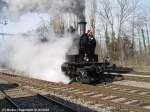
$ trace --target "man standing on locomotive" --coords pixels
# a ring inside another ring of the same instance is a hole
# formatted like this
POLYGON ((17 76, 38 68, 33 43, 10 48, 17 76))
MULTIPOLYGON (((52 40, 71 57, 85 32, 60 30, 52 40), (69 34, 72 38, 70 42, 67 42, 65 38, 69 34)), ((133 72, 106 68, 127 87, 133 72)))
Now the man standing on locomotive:
POLYGON ((95 55, 96 41, 96 40, 93 35, 92 31, 90 31, 88 35, 88 41, 87 45, 88 43, 87 48, 87 53, 90 58, 91 58, 95 55))
POLYGON ((79 53, 80 55, 84 55, 87 54, 87 50, 88 42, 88 38, 90 30, 88 30, 86 34, 85 32, 80 38, 79 46, 80 48, 79 49, 79 53))
POLYGON ((92 61, 93 58, 95 54, 96 42, 96 41, 91 30, 88 30, 87 33, 83 34, 80 39, 80 44, 79 42, 80 46, 79 44, 80 48, 79 49, 79 54, 84 57, 84 60, 88 61, 92 61))

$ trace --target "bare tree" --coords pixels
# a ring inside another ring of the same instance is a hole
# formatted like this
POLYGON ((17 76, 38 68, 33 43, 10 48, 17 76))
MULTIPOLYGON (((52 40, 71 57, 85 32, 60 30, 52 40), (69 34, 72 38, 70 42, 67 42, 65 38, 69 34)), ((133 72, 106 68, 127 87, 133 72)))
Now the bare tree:
POLYGON ((148 45, 148 53, 150 53, 150 43, 149 30, 149 22, 150 18, 148 16, 148 11, 147 8, 144 12, 144 18, 143 16, 144 20, 144 23, 146 32, 146 36, 148 45))
POLYGON ((144 49, 146 54, 147 49, 146 42, 144 29, 142 27, 141 31, 143 40, 144 49))
POLYGON ((132 47, 131 48, 132 54, 134 57, 135 49, 135 29, 136 17, 138 16, 138 12, 137 14, 139 5, 139 0, 132 0, 132 4, 131 2, 132 6, 132 23, 131 21, 132 27, 132 47))
POLYGON ((128 21, 132 16, 132 47, 131 45, 130 50, 132 50, 132 56, 134 53, 134 37, 135 33, 134 32, 135 16, 136 10, 138 3, 138 1, 136 0, 132 0, 132 2, 129 0, 117 0, 117 3, 119 7, 118 16, 117 15, 118 21, 118 38, 120 45, 120 59, 122 62, 124 58, 125 60, 124 56, 125 58, 125 55, 122 49, 123 49, 123 39, 120 37, 123 37, 122 33, 123 31, 123 27, 126 22, 128 22, 128 21))
POLYGON ((101 23, 103 24, 103 28, 105 33, 105 40, 106 46, 108 53, 108 55, 112 57, 112 53, 115 54, 114 51, 116 50, 111 49, 110 51, 110 47, 111 47, 115 48, 114 47, 114 46, 112 43, 112 46, 110 45, 111 39, 112 41, 113 44, 114 43, 115 39, 114 24, 114 19, 112 11, 112 5, 110 1, 111 0, 103 0, 100 2, 101 6, 101 7, 97 12, 100 18, 101 23), (110 37, 109 32, 111 32, 111 36, 110 37), (111 29, 111 31, 108 30, 111 29))
POLYGON ((118 17, 118 38, 120 38, 122 31, 122 27, 123 25, 131 15, 133 11, 133 10, 130 4, 130 0, 117 0, 117 2, 119 9, 117 19, 118 17))
POLYGON ((102 5, 102 8, 101 9, 97 11, 100 16, 101 22, 103 22, 106 30, 106 25, 109 25, 111 28, 111 33, 113 38, 114 28, 114 19, 112 11, 112 5, 110 1, 111 0, 102 0, 100 4, 102 5))
POLYGON ((95 30, 96 16, 96 12, 97 8, 96 4, 96 0, 90 0, 91 4, 90 2, 91 6, 91 10, 90 21, 90 25, 92 28, 94 36, 95 34, 95 30))

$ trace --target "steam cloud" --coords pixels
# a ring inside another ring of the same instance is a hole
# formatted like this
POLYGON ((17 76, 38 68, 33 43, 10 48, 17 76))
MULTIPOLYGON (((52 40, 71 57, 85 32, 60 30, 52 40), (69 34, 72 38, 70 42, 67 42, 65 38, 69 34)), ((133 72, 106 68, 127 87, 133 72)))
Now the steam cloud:
POLYGON ((0 8, 8 7, 8 12, 9 10, 10 14, 11 14, 15 15, 13 14, 19 15, 29 12, 46 12, 50 14, 51 16, 55 16, 61 13, 65 13, 68 12, 73 13, 78 16, 81 20, 85 19, 84 17, 85 1, 86 0, 0 0, 1 6, 0 4, 0 8))
MULTIPOLYGON (((49 41, 45 43, 40 42, 41 37, 38 35, 31 36, 27 37, 24 37, 19 35, 12 38, 5 39, 5 40, 0 42, 0 64, 5 66, 14 70, 21 71, 31 74, 32 74, 31 78, 32 77, 41 79, 56 82, 61 82, 68 83, 70 79, 66 77, 61 71, 61 65, 65 60, 65 56, 68 51, 68 50, 72 44, 72 40, 71 36, 67 35, 67 34, 62 37, 61 38, 55 35, 54 33, 50 32, 48 37, 47 37, 49 41)), ((0 0, 0 11, 7 13, 11 16, 8 17, 19 17, 24 14, 30 12, 47 13, 52 17, 54 17, 60 14, 71 13, 75 14, 76 15, 81 19, 79 20, 84 20, 84 0, 0 0)))
POLYGON ((0 57, 0 63, 8 68, 22 72, 23 71, 27 73, 28 74, 32 74, 30 77, 38 78, 39 79, 51 81, 56 82, 61 82, 68 83, 69 81, 69 79, 63 75, 62 75, 60 66, 65 60, 65 55, 67 52, 69 46, 71 46, 72 42, 71 38, 68 37, 70 36, 66 36, 63 38, 56 38, 55 36, 55 40, 49 40, 49 41, 45 43, 41 43, 39 38, 29 37, 28 38, 18 37, 17 36, 15 37, 6 39, 6 40, 1 42, 0 51, 1 56, 0 57))

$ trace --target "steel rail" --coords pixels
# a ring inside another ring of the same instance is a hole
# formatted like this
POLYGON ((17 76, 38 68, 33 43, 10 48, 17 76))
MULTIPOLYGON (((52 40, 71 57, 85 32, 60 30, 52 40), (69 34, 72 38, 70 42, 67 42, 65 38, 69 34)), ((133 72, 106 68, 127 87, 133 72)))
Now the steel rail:
POLYGON ((24 87, 21 87, 24 89, 33 94, 35 94, 40 97, 50 102, 54 103, 54 104, 59 106, 67 110, 67 112, 78 112, 76 110, 71 107, 60 102, 53 99, 53 98, 43 95, 40 93, 34 91, 28 88, 24 87))
POLYGON ((14 111, 20 112, 20 107, 7 95, 7 93, 0 89, 0 90, 4 95, 6 100, 11 103, 11 104, 16 110, 14 111))

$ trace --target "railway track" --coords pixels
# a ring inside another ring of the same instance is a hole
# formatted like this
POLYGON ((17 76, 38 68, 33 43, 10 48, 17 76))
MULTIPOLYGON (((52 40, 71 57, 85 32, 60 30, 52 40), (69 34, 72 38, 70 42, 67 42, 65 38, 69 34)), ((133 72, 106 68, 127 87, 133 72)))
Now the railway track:
POLYGON ((129 73, 129 74, 118 74, 118 73, 112 73, 112 74, 108 74, 108 78, 112 79, 110 77, 114 77, 114 80, 118 80, 117 78, 121 78, 119 80, 140 81, 140 82, 149 82, 150 81, 150 74, 148 75, 148 72, 147 75, 144 75, 144 74, 135 74, 134 73, 132 74, 132 73, 129 73), (116 79, 115 79, 116 78, 116 79))
POLYGON ((9 80, 0 80, 2 81, 0 86, 0 104, 1 109, 0 107, 1 112, 5 112, 10 111, 10 112, 15 111, 20 112, 24 111, 29 112, 27 111, 34 112, 67 112, 76 112, 75 110, 69 107, 69 106, 55 100, 49 97, 34 91, 30 88, 28 88, 25 86, 19 86, 19 85, 14 88, 7 88, 8 86, 6 85, 11 85, 11 82, 10 84, 9 80), (7 87, 1 87, 2 85, 5 86, 7 87), (7 84, 6 81, 8 81, 7 84), (5 83, 3 83, 4 81, 5 83))
POLYGON ((130 73, 135 74, 146 75, 150 75, 150 72, 141 72, 137 71, 133 71, 130 73))
MULTIPOLYGON (((79 111, 83 111, 80 109, 83 107, 87 107, 92 110, 95 111, 99 111, 126 112, 150 112, 150 90, 148 89, 141 88, 128 86, 119 85, 115 84, 102 85, 96 85, 96 86, 80 84, 75 83, 70 85, 60 84, 49 82, 38 80, 22 77, 16 76, 10 73, 1 73, 0 77, 4 79, 4 80, 8 80, 13 83, 17 83, 29 90, 31 90, 39 94, 48 94, 48 96, 46 97, 55 96, 56 96, 52 99, 58 101, 57 96, 61 98, 64 99, 69 102, 75 103, 83 106, 79 109, 76 108, 78 107, 73 107, 75 108, 79 111), (2 76, 6 75, 5 76, 5 77, 2 76)), ((67 104, 68 103, 64 102, 65 103, 67 104)))

